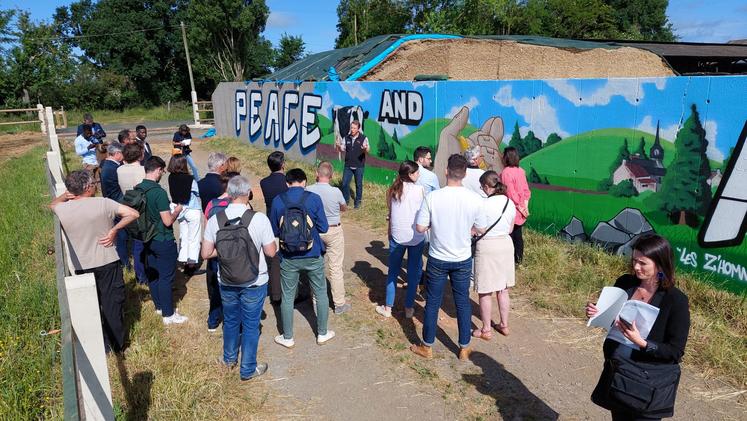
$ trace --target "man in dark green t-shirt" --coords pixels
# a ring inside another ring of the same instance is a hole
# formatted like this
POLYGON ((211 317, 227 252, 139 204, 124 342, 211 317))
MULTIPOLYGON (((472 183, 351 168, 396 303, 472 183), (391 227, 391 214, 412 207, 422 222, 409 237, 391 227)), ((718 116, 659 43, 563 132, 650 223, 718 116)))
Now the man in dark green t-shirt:
POLYGON ((176 270, 177 258, 177 248, 173 231, 173 225, 182 210, 182 205, 177 205, 172 211, 167 193, 159 184, 166 167, 165 162, 159 156, 151 156, 144 163, 145 179, 135 187, 146 191, 146 214, 156 227, 156 235, 152 240, 144 244, 146 275, 148 279, 151 296, 156 308, 156 312, 162 316, 165 325, 186 323, 187 318, 175 312, 172 294, 172 284, 176 270))

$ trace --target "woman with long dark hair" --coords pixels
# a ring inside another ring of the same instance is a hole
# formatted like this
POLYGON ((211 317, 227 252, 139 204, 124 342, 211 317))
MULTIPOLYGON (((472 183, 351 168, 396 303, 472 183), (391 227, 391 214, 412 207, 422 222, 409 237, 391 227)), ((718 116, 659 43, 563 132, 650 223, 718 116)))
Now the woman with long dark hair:
POLYGON ((184 264, 185 273, 191 274, 196 270, 200 251, 202 209, 197 182, 190 173, 187 158, 183 154, 173 155, 168 165, 169 177, 168 176, 169 189, 174 206, 178 204, 183 205, 183 209, 178 218, 180 243, 178 261, 184 264))
MULTIPOLYGON (((674 256, 669 241, 658 235, 653 234, 640 237, 632 248, 631 273, 618 278, 614 286, 626 290, 629 300, 637 300, 658 308, 659 312, 647 337, 643 338, 634 319, 630 324, 622 319, 616 320, 613 329, 617 329, 630 343, 624 344, 607 337, 603 346, 605 361, 603 370, 598 383, 592 395, 592 401, 603 408, 610 410, 613 420, 654 420, 673 416, 675 399, 680 375, 679 364, 684 354, 690 326, 690 316, 687 296, 675 286, 674 256)), ((586 315, 590 318, 599 312, 594 302, 586 305, 586 315)))
POLYGON ((385 304, 376 307, 376 312, 385 317, 390 317, 395 298, 396 281, 400 271, 405 250, 408 254, 407 283, 407 291, 405 301, 405 314, 407 318, 413 317, 415 296, 422 272, 422 254, 424 246, 424 234, 418 233, 415 227, 415 218, 424 198, 424 187, 415 184, 419 176, 419 169, 418 164, 410 160, 406 160, 400 165, 397 177, 387 192, 386 198, 389 211, 389 247, 388 270, 385 304))
POLYGON ((531 195, 528 184, 525 171, 519 166, 520 158, 518 151, 513 147, 506 147, 503 153, 503 158, 504 168, 501 172, 501 182, 507 187, 507 195, 513 202, 516 208, 516 213, 513 230, 511 236, 514 246, 514 258, 517 265, 521 264, 523 260, 524 245, 522 232, 522 228, 529 215, 529 202, 531 195))
POLYGON ((489 170, 482 175, 479 180, 482 189, 487 197, 484 201, 478 221, 480 226, 486 226, 488 230, 478 237, 474 257, 474 274, 475 288, 479 297, 480 312, 483 325, 481 329, 474 329, 472 336, 487 340, 492 338, 492 296, 495 291, 499 309, 500 323, 495 325, 496 331, 507 337, 509 333, 508 323, 510 302, 509 295, 509 288, 515 286, 514 244, 509 236, 513 228, 516 211, 514 204, 506 195, 506 188, 500 181, 500 177, 495 171, 489 170))

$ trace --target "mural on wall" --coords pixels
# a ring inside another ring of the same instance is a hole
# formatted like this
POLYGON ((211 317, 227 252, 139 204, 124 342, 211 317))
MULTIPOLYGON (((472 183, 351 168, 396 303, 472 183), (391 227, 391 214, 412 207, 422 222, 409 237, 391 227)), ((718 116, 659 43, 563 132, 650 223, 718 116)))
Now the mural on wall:
POLYGON ((416 146, 430 146, 435 153, 434 171, 442 178, 448 156, 479 145, 485 157, 485 168, 501 170, 502 149, 511 145, 519 150, 532 191, 530 227, 574 241, 590 241, 616 253, 627 254, 636 237, 649 232, 661 233, 673 243, 680 266, 714 274, 711 279, 732 290, 747 291, 747 150, 744 145, 747 134, 747 105, 742 98, 747 89, 747 77, 725 76, 717 77, 679 77, 644 79, 576 79, 519 81, 222 83, 213 95, 218 135, 239 137, 259 146, 283 150, 293 157, 313 161, 326 158, 341 167, 334 141, 346 134, 352 121, 359 121, 372 146, 364 175, 368 181, 390 183, 401 160, 411 159, 416 146))

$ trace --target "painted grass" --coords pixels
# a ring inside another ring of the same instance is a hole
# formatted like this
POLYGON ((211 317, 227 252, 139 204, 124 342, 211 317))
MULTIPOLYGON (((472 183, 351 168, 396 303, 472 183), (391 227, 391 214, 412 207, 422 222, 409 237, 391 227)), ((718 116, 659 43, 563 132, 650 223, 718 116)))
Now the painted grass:
POLYGON ((37 147, 19 157, 8 159, 0 165, 0 276, 0 420, 61 418, 62 414, 62 396, 60 370, 60 336, 40 336, 40 331, 59 329, 60 325, 55 276, 54 242, 51 212, 46 208, 49 198, 43 159, 44 147, 37 147))
MULTIPOLYGON (((603 286, 610 285, 628 268, 624 258, 610 255, 599 249, 586 244, 568 244, 551 235, 527 229, 525 236, 526 245, 525 262, 519 270, 519 285, 516 289, 517 294, 527 297, 534 306, 552 315, 583 317, 583 308, 588 299, 596 299, 603 286)), ((710 280, 698 275, 681 272, 678 276, 679 287, 689 296, 692 315, 692 326, 685 358, 685 363, 706 374, 719 377, 738 387, 747 387, 747 296, 714 289, 709 284, 710 280)), ((383 199, 387 186, 365 182, 362 209, 348 212, 345 216, 353 222, 369 228, 381 235, 386 235, 386 205, 383 199)), ((254 174, 267 174, 266 159, 269 150, 254 147, 231 138, 220 138, 205 142, 208 148, 239 157, 244 165, 254 174)), ((313 177, 314 165, 290 160, 287 165, 304 169, 309 177, 313 177)), ((619 203, 607 203, 613 217, 620 208, 619 203)), ((599 196, 602 205, 611 198, 607 196, 599 196)), ((577 198, 557 198, 561 201, 581 200, 577 198)), ((336 173, 334 184, 339 183, 340 174, 336 173)), ((258 180, 251 180, 253 185, 257 186, 258 180)), ((533 209, 535 215, 540 213, 533 209)))

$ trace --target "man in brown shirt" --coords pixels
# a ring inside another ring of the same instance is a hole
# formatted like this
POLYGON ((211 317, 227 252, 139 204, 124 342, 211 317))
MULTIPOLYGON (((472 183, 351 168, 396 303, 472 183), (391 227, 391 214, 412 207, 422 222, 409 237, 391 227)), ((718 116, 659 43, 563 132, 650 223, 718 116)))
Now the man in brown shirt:
POLYGON ((88 170, 79 170, 69 174, 65 181, 67 191, 53 200, 50 206, 58 217, 69 242, 71 257, 76 274, 93 273, 96 283, 106 351, 122 352, 124 344, 123 306, 125 298, 125 290, 121 263, 114 246, 118 232, 137 218, 140 214, 133 209, 107 198, 95 197, 97 182, 88 170), (116 225, 112 222, 117 216, 120 220, 116 225))

